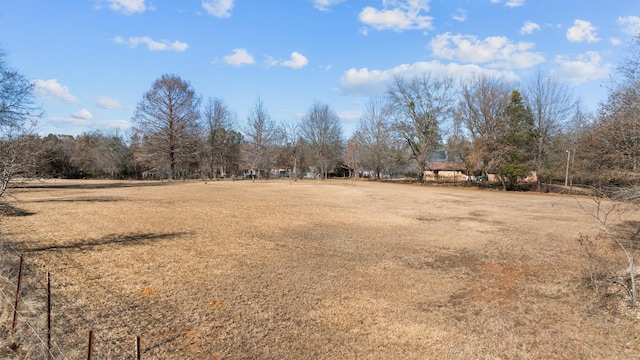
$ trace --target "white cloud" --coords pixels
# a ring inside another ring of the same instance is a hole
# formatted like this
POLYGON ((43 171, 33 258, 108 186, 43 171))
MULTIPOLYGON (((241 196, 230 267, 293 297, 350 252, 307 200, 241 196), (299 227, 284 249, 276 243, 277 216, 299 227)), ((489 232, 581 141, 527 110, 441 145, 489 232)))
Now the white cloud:
POLYGON ((531 34, 535 31, 541 29, 540 25, 536 23, 530 21, 526 21, 520 30, 520 34, 525 35, 531 34))
POLYGON ((148 9, 145 4, 145 0, 106 0, 109 4, 109 8, 114 11, 129 15, 140 12, 140 13, 144 12, 148 9))
POLYGON ((234 49, 232 55, 228 55, 223 57, 223 61, 228 64, 237 67, 245 65, 250 65, 255 63, 255 60, 252 55, 248 53, 245 49, 234 49))
POLYGON ((556 62, 560 66, 552 72, 552 75, 559 80, 574 85, 578 85, 585 82, 593 80, 597 80, 605 78, 609 75, 611 68, 611 64, 603 63, 600 54, 594 51, 590 51, 576 57, 576 59, 571 59, 567 56, 561 55, 556 57, 556 62))
POLYGON ((596 42, 600 40, 597 36, 596 32, 596 28, 588 21, 576 19, 573 26, 568 29, 566 35, 567 39, 571 42, 596 42))
POLYGON ((331 7, 344 1, 346 0, 314 0, 314 7, 319 10, 322 11, 329 11, 331 7))
POLYGON ((429 0, 408 0, 404 1, 398 0, 387 0, 382 3, 385 8, 381 10, 368 6, 363 9, 359 15, 359 20, 377 30, 392 30, 397 31, 423 29, 432 29, 432 17, 421 14, 430 11, 429 0))
MULTIPOLYGON (((525 0, 507 0, 505 4, 505 6, 510 7, 516 7, 523 6, 525 2, 525 0)), ((490 0, 491 3, 500 3, 504 0, 490 0)))
POLYGON ((188 44, 176 40, 172 42, 167 40, 156 41, 147 36, 141 37, 130 37, 127 39, 119 36, 115 37, 113 41, 117 44, 122 44, 127 46, 131 48, 137 48, 141 44, 146 45, 148 50, 153 51, 168 51, 183 52, 188 48, 188 44))
POLYGON ((299 69, 307 65, 308 63, 308 58, 303 55, 297 52, 293 52, 292 54, 291 52, 291 59, 280 63, 281 66, 289 67, 293 69, 299 69))
POLYGON ((264 64, 269 67, 280 66, 289 67, 293 69, 299 69, 307 65, 308 65, 308 58, 298 52, 292 52, 290 56, 290 60, 285 60, 281 61, 277 59, 272 56, 267 56, 265 60, 264 59, 264 64))
POLYGON ((83 119, 72 117, 52 117, 47 119, 50 122, 64 126, 66 125, 70 125, 79 127, 85 130, 84 128, 101 129, 127 129, 132 127, 132 123, 130 121, 118 119, 114 120, 83 119))
POLYGON ((231 16, 231 10, 234 5, 234 0, 202 0, 202 6, 207 12, 210 15, 221 18, 227 18, 231 16))
POLYGON ((462 22, 466 21, 467 19, 467 11, 463 9, 458 9, 452 14, 452 18, 457 21, 462 22))
POLYGON ((479 40, 476 36, 470 35, 453 35, 450 33, 444 33, 433 38, 429 45, 434 56, 446 59, 460 61, 468 63, 485 63, 493 66, 521 68, 522 69, 531 67, 544 61, 544 57, 540 54, 529 51, 533 48, 534 44, 526 42, 513 43, 508 38, 498 36, 492 37, 488 37, 483 40, 479 40))
POLYGON ((90 111, 84 108, 76 112, 72 113, 72 117, 75 119, 86 120, 91 120, 93 117, 90 111))
POLYGON ((76 96, 70 93, 68 87, 63 85, 59 83, 57 79, 43 80, 39 79, 34 81, 35 87, 35 93, 37 97, 44 98, 52 98, 61 100, 68 103, 77 103, 79 102, 76 96))
POLYGON ((393 79, 395 75, 406 77, 420 76, 426 73, 449 76, 453 76, 459 79, 465 78, 472 75, 483 74, 500 77, 510 80, 517 80, 518 78, 512 71, 501 71, 483 68, 477 65, 471 64, 462 65, 454 63, 444 64, 438 61, 431 61, 429 62, 418 62, 411 64, 403 64, 390 69, 382 70, 370 70, 366 68, 357 69, 353 68, 346 71, 340 78, 340 85, 344 92, 369 96, 383 94, 387 86, 393 79))
POLYGON ((101 96, 96 100, 95 104, 100 107, 104 109, 119 109, 123 108, 123 106, 120 102, 119 100, 115 99, 105 96, 101 96))
POLYGON ((614 46, 618 46, 622 44, 622 40, 618 38, 614 38, 616 37, 610 39, 610 43, 614 46))
POLYGON ((629 35, 634 36, 640 35, 640 17, 636 16, 629 16, 625 17, 619 17, 616 22, 621 26, 623 32, 629 35))
POLYGON ((525 0, 509 0, 506 2, 506 6, 509 7, 516 7, 523 6, 525 2, 525 0))
POLYGON ((280 62, 272 56, 267 56, 265 60, 264 59, 264 64, 268 67, 272 67, 277 66, 280 62))

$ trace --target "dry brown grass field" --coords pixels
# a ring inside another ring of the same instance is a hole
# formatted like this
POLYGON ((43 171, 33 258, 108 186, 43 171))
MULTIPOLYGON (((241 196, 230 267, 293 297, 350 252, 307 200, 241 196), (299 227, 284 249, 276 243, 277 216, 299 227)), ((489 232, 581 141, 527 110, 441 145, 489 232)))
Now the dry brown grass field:
MULTIPOLYGON (((595 236, 597 223, 577 205, 591 206, 590 200, 564 196, 358 181, 276 181, 164 182, 56 181, 32 182, 10 201, 14 211, 3 217, 0 227, 5 242, 25 255, 27 266, 52 272, 53 341, 64 346, 63 336, 85 336, 90 327, 95 331, 97 347, 117 346, 117 350, 103 350, 104 358, 133 358, 133 338, 142 336, 142 359, 640 359, 640 318, 624 307, 621 295, 609 301, 587 286, 587 257, 577 240, 580 234, 595 236), (131 350, 130 354, 117 353, 123 349, 131 350)), ((86 357, 84 348, 60 349, 69 358, 86 357)), ((11 322, 10 307, 3 301, 3 330, 11 322)), ((599 249, 624 264, 615 249, 606 244, 599 249)), ((29 357, 18 348, 14 356, 29 357)), ((16 291, 11 282, 7 292, 16 291)))

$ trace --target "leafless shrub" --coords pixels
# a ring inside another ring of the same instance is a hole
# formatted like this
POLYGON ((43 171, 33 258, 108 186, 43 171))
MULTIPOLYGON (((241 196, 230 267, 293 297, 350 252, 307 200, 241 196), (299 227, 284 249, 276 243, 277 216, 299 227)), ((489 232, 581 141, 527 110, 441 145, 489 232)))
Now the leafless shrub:
MULTIPOLYGON (((640 222, 632 217, 637 213, 638 207, 631 202, 614 201, 603 191, 595 189, 594 194, 591 198, 591 206, 578 202, 583 211, 591 216, 600 227, 601 233, 598 240, 581 235, 578 241, 588 257, 590 285, 596 289, 602 280, 606 283, 615 287, 621 287, 627 295, 632 309, 637 306, 637 293, 636 278, 638 274, 638 269, 635 264, 637 255, 640 250, 640 222), (604 258, 596 253, 596 249, 601 241, 612 244, 623 256, 626 270, 621 273, 619 269, 602 269, 596 270, 597 264, 602 262, 604 258)), ((612 288, 608 287, 606 293, 610 293, 612 288)))

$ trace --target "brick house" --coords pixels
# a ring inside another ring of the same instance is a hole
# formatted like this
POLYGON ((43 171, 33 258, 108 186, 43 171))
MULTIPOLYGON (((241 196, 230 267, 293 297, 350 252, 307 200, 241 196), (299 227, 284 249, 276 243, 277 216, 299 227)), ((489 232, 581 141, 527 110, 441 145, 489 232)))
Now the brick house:
POLYGON ((462 162, 427 162, 427 169, 424 173, 424 177, 425 181, 462 181, 466 180, 466 164, 462 162))

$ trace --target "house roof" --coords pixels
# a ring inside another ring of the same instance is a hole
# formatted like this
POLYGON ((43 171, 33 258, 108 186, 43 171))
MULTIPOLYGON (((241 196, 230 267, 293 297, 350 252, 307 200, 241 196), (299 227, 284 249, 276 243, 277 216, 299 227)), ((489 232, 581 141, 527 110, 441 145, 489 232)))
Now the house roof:
POLYGON ((465 163, 461 162, 428 162, 427 165, 427 169, 433 171, 465 171, 466 167, 465 163))

